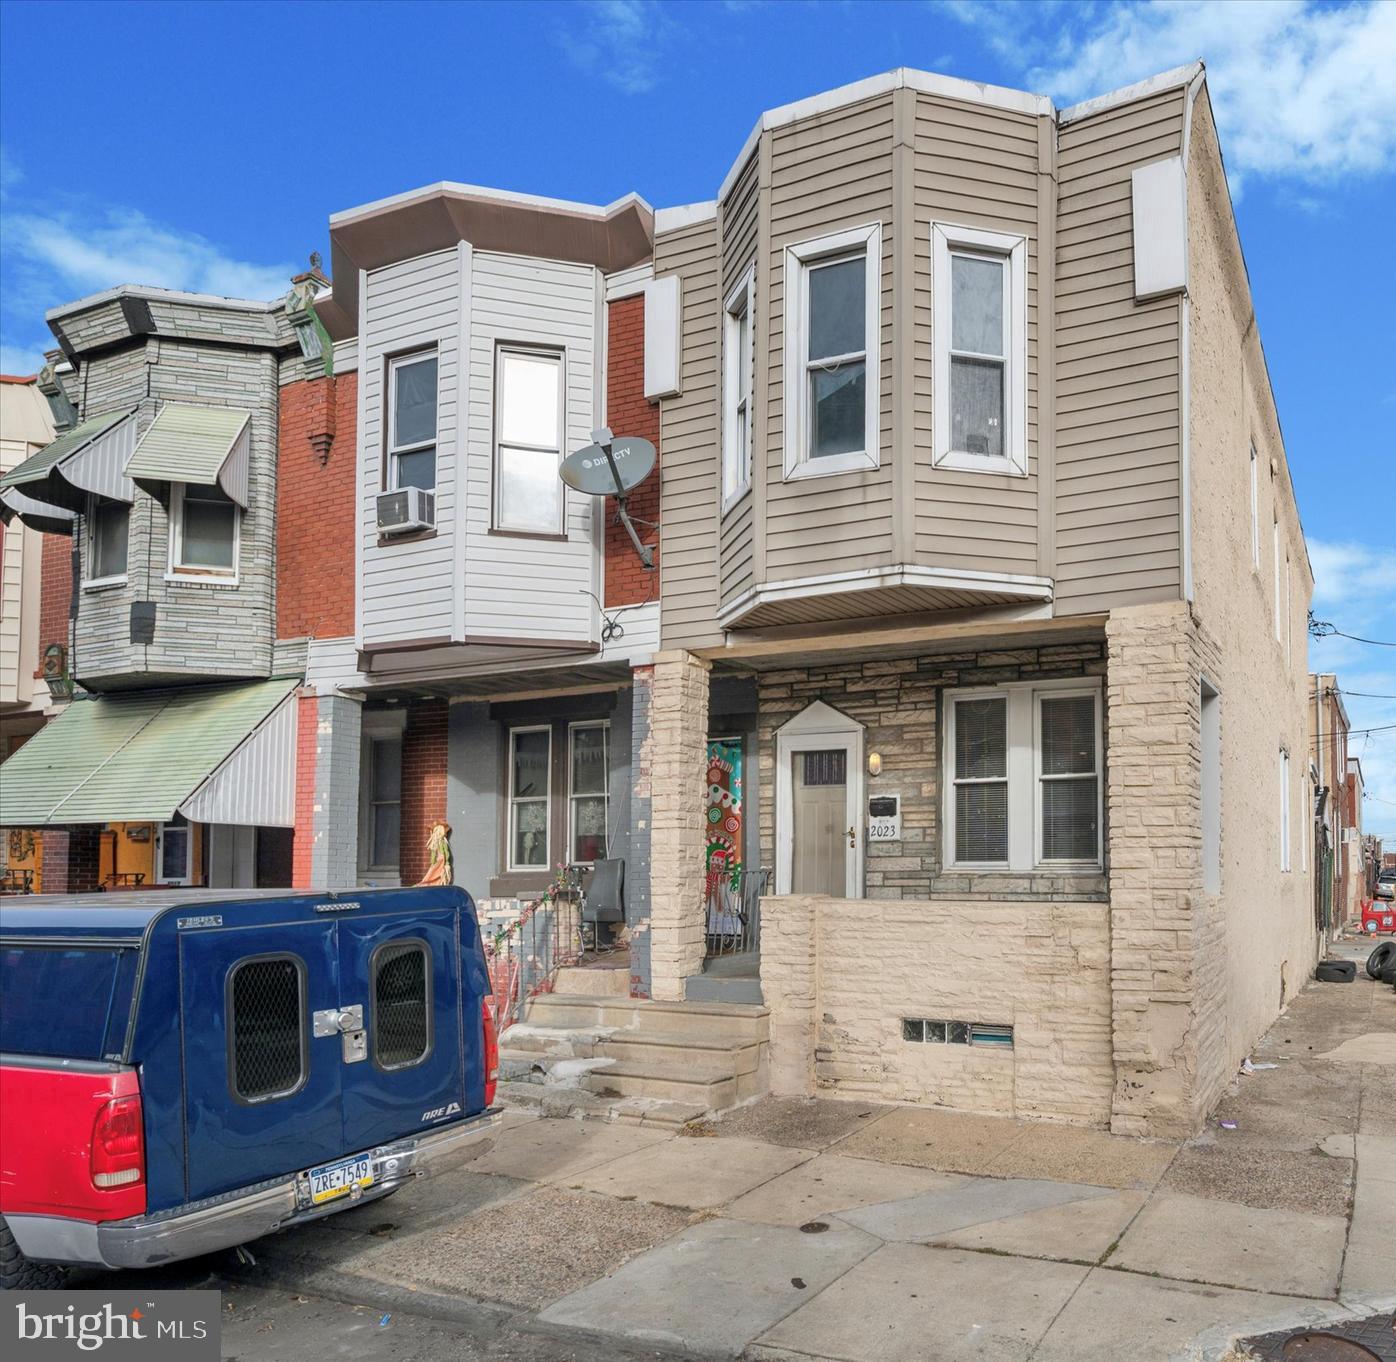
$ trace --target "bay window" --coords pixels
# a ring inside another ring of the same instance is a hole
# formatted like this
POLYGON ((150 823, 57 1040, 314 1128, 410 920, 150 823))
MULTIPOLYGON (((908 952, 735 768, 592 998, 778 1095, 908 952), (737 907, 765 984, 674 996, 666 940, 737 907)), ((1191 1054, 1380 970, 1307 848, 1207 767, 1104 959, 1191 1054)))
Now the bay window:
POLYGON ((387 444, 389 489, 414 487, 431 490, 436 486, 437 392, 438 359, 435 350, 393 358, 388 364, 388 419, 387 444))
POLYGON ((495 470, 495 529, 525 533, 559 535, 563 533, 564 488, 557 474, 563 453, 564 369, 562 353, 500 346, 496 355, 495 470))
POLYGON ((127 571, 130 507, 127 503, 95 497, 90 500, 87 524, 89 539, 87 581, 93 584, 124 579, 127 571))
POLYGON ((237 574, 240 510, 236 503, 217 485, 173 483, 171 487, 170 523, 170 571, 178 575, 234 578, 237 574))
POLYGON ((1026 238, 936 223, 932 231, 933 369, 934 462, 938 465, 975 471, 1026 474, 1026 238))
POLYGON ((727 299, 724 314, 723 363, 722 504, 724 510, 736 502, 750 487, 752 458, 753 303, 754 271, 750 268, 727 299))
POLYGON ((1072 680, 1060 683, 1015 683, 993 688, 946 692, 945 866, 1020 871, 1043 869, 1097 869, 1102 863, 1102 747, 1099 686, 1072 680))
POLYGON ((875 224, 787 247, 785 271, 785 477, 794 478, 872 469, 879 467, 881 225, 875 224))
POLYGON ((572 862, 589 863, 606 858, 608 841, 609 781, 609 722, 572 723, 569 727, 569 855, 572 862))

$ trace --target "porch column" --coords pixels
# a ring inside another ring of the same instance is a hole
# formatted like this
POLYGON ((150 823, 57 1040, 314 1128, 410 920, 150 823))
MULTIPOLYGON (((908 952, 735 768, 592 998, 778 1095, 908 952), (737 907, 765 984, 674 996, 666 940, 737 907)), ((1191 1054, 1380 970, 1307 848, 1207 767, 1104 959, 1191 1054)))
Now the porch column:
POLYGON ((310 888, 352 887, 357 881, 359 828, 360 750, 362 727, 362 707, 359 702, 337 694, 321 694, 317 700, 313 800, 313 831, 310 888))
POLYGON ((95 823, 44 828, 41 833, 42 855, 39 880, 41 893, 76 894, 94 892, 99 888, 99 863, 101 826, 95 823))
POLYGON ((1198 638, 1187 604, 1179 602, 1112 611, 1107 624, 1108 658, 1107 738, 1112 1030, 1115 1078, 1110 1127, 1115 1133, 1161 1137, 1191 1134, 1203 1115, 1218 1055, 1224 1056, 1224 998, 1225 944, 1203 893, 1201 863, 1200 708, 1198 638))
POLYGON ((651 698, 649 756, 651 804, 651 901, 650 958, 654 999, 682 1000, 685 978, 701 972, 704 955, 704 781, 709 703, 709 663, 683 650, 667 650, 656 654, 651 698))

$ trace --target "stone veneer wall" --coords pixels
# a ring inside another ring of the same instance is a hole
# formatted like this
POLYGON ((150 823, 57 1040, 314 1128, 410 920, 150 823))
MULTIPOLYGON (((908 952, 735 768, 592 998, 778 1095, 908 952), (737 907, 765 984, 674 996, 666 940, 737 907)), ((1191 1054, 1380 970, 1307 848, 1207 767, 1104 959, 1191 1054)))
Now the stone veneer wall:
POLYGON ((1109 1124, 1113 1083, 1108 905, 1095 902, 987 902, 979 899, 879 901, 790 896, 763 899, 762 988, 770 1016, 770 1075, 774 1093, 939 1105, 966 1111, 1045 1118, 1103 1127, 1109 1124), (1013 1025, 1013 1049, 905 1041, 901 1036, 904 1016, 1013 1025))
POLYGON ((650 733, 648 752, 651 810, 651 892, 650 959, 652 996, 657 999, 682 1000, 685 978, 701 972, 704 956, 704 786, 709 700, 709 663, 681 650, 667 650, 656 654, 650 696, 650 733))
MULTIPOLYGON (((1106 668, 1104 642, 1092 641, 1040 647, 930 655, 903 659, 872 659, 759 674, 759 788, 775 790, 775 732, 815 700, 822 700, 865 726, 865 750, 882 754, 881 776, 866 778, 867 795, 902 794, 902 842, 866 847, 865 894, 871 900, 981 897, 1071 901, 1105 897, 1105 876, 1052 872, 1026 874, 941 872, 940 690, 1039 679, 1103 676, 1106 668)), ((774 798, 764 798, 759 813, 763 865, 775 865, 774 798)))

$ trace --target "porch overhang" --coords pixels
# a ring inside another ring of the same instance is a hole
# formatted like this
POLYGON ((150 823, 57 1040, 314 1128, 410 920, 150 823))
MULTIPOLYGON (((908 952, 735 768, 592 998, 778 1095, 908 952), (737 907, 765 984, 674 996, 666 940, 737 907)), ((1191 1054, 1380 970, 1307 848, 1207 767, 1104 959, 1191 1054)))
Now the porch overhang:
POLYGON ((12 487, 0 488, 0 520, 7 524, 16 517, 28 528, 45 533, 72 535, 76 516, 74 512, 33 498, 12 487))
POLYGON ((748 588, 719 610, 718 623, 725 629, 743 629, 958 610, 1013 604, 1050 604, 1053 598, 1052 578, 902 564, 762 583, 748 588))
POLYGON ((248 474, 250 451, 250 413, 244 409, 212 407, 168 401, 131 452, 124 472, 138 485, 158 498, 169 483, 216 485, 244 510, 248 507, 248 474))
POLYGON ((294 825, 295 745, 295 698, 299 677, 76 700, 5 762, 0 788, 0 826, 35 827, 108 822, 166 822, 179 813, 194 821, 272 826, 294 825))
POLYGON ((29 518, 63 521, 84 510, 92 495, 126 503, 134 501, 135 487, 123 470, 136 442, 135 408, 128 408, 95 417, 64 433, 0 477, 0 500, 27 524, 54 533, 29 518))

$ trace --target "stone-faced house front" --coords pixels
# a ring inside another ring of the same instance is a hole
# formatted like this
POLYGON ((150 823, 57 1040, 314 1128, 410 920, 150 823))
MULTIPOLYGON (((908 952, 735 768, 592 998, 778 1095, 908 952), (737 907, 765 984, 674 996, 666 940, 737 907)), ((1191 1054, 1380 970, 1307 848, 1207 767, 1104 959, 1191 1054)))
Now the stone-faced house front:
POLYGON ((704 791, 689 775, 743 711, 748 814, 772 883, 760 906, 759 983, 771 1022, 771 1084, 776 1091, 939 1104, 1159 1135, 1194 1129, 1259 1031, 1307 976, 1318 951, 1303 831, 1305 618, 1312 582, 1236 236, 1202 69, 1192 66, 1066 111, 1032 95, 901 70, 764 114, 713 201, 656 215, 655 279, 679 281, 683 392, 662 401, 666 565, 654 690, 652 949, 655 997, 712 996, 714 924, 704 913, 704 791))

